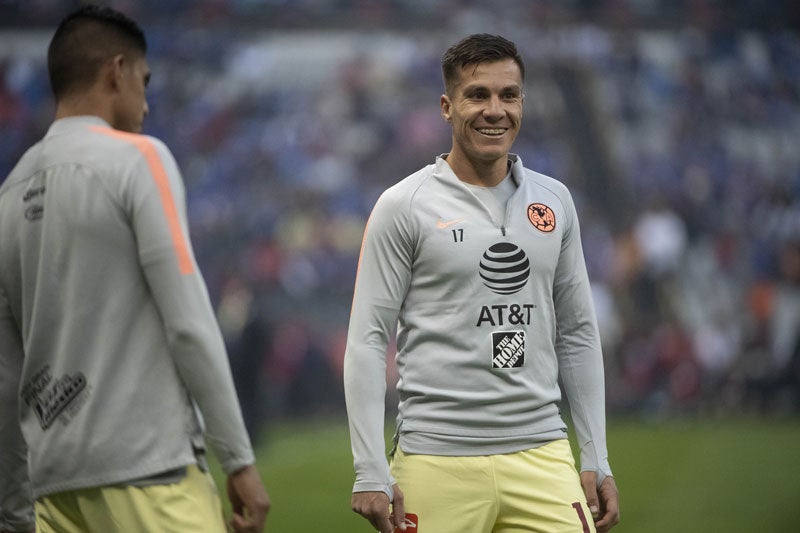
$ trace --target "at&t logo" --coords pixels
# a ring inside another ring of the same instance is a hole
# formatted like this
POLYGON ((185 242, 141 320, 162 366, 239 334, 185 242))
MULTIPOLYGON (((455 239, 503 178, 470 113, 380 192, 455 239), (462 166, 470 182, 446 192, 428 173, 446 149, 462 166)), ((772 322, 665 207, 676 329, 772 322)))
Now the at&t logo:
POLYGON ((530 263, 524 251, 515 244, 507 242, 501 242, 494 245, 484 252, 480 262, 480 276, 485 286, 497 294, 508 295, 513 294, 521 290, 527 282, 530 275, 530 263))

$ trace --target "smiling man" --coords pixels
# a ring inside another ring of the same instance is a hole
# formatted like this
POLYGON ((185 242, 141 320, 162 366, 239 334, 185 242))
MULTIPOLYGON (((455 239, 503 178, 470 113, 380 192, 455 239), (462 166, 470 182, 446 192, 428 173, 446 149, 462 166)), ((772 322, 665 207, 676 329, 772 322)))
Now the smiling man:
POLYGON ((494 533, 531 531, 583 533, 609 530, 619 521, 618 494, 608 461, 605 436, 604 375, 601 348, 581 244, 577 214, 569 191, 558 181, 525 168, 519 156, 509 153, 522 124, 524 64, 514 44, 502 37, 482 34, 468 37, 450 47, 441 60, 446 93, 440 97, 442 116, 452 127, 452 150, 384 192, 374 207, 365 232, 354 296, 345 357, 344 381, 356 475, 351 507, 381 532, 406 531, 494 533), (384 409, 387 344, 396 327, 399 409, 391 465, 385 456, 384 409), (561 400, 560 377, 570 403, 581 456, 580 475, 575 466, 559 406, 561 400))

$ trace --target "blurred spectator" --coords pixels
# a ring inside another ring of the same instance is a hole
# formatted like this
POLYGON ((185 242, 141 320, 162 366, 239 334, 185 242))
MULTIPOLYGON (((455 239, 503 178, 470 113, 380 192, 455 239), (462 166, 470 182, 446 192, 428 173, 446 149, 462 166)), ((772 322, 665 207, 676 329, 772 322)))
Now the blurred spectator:
POLYGON ((251 289, 238 277, 232 277, 224 287, 220 299, 217 316, 230 358, 231 370, 238 394, 244 420, 251 442, 259 443, 261 426, 265 416, 265 403, 263 371, 270 354, 271 334, 268 324, 260 314, 251 289))

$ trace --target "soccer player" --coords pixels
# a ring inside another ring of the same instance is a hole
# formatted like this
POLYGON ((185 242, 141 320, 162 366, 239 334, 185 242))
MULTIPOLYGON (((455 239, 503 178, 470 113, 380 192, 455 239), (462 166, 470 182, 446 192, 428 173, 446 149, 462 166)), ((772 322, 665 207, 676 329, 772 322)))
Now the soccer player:
POLYGON ((602 354, 573 199, 564 184, 528 169, 510 149, 520 129, 523 109, 524 64, 514 44, 500 36, 472 35, 448 48, 442 59, 445 93, 440 99, 442 116, 452 127, 452 150, 385 191, 376 203, 366 227, 355 288, 345 356, 344 381, 356 475, 351 507, 380 531, 471 532, 606 532, 619 521, 618 494, 607 458, 602 354), (386 348, 396 324, 399 409, 391 466, 385 457, 384 426, 386 348), (559 378, 563 381, 580 447, 580 475, 575 466, 559 407, 561 398, 559 378))
POLYGON ((183 184, 175 160, 163 142, 139 133, 149 108, 144 93, 150 77, 144 33, 134 21, 112 9, 88 5, 66 17, 55 31, 48 50, 48 70, 56 102, 56 118, 43 139, 27 151, 0 188, 0 505, 0 531, 23 531, 34 527, 39 532, 226 532, 219 495, 206 468, 204 443, 208 441, 227 475, 227 487, 233 510, 232 525, 236 531, 262 532, 270 502, 254 463, 254 455, 241 416, 222 338, 189 241, 183 184))

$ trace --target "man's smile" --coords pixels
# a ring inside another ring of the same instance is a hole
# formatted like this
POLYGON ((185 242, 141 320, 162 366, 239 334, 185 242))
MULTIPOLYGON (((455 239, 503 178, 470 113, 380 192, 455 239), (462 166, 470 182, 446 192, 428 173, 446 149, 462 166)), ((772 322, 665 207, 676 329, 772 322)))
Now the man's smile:
POLYGON ((505 133, 509 129, 505 128, 476 128, 476 131, 484 135, 491 136, 499 136, 505 133))

